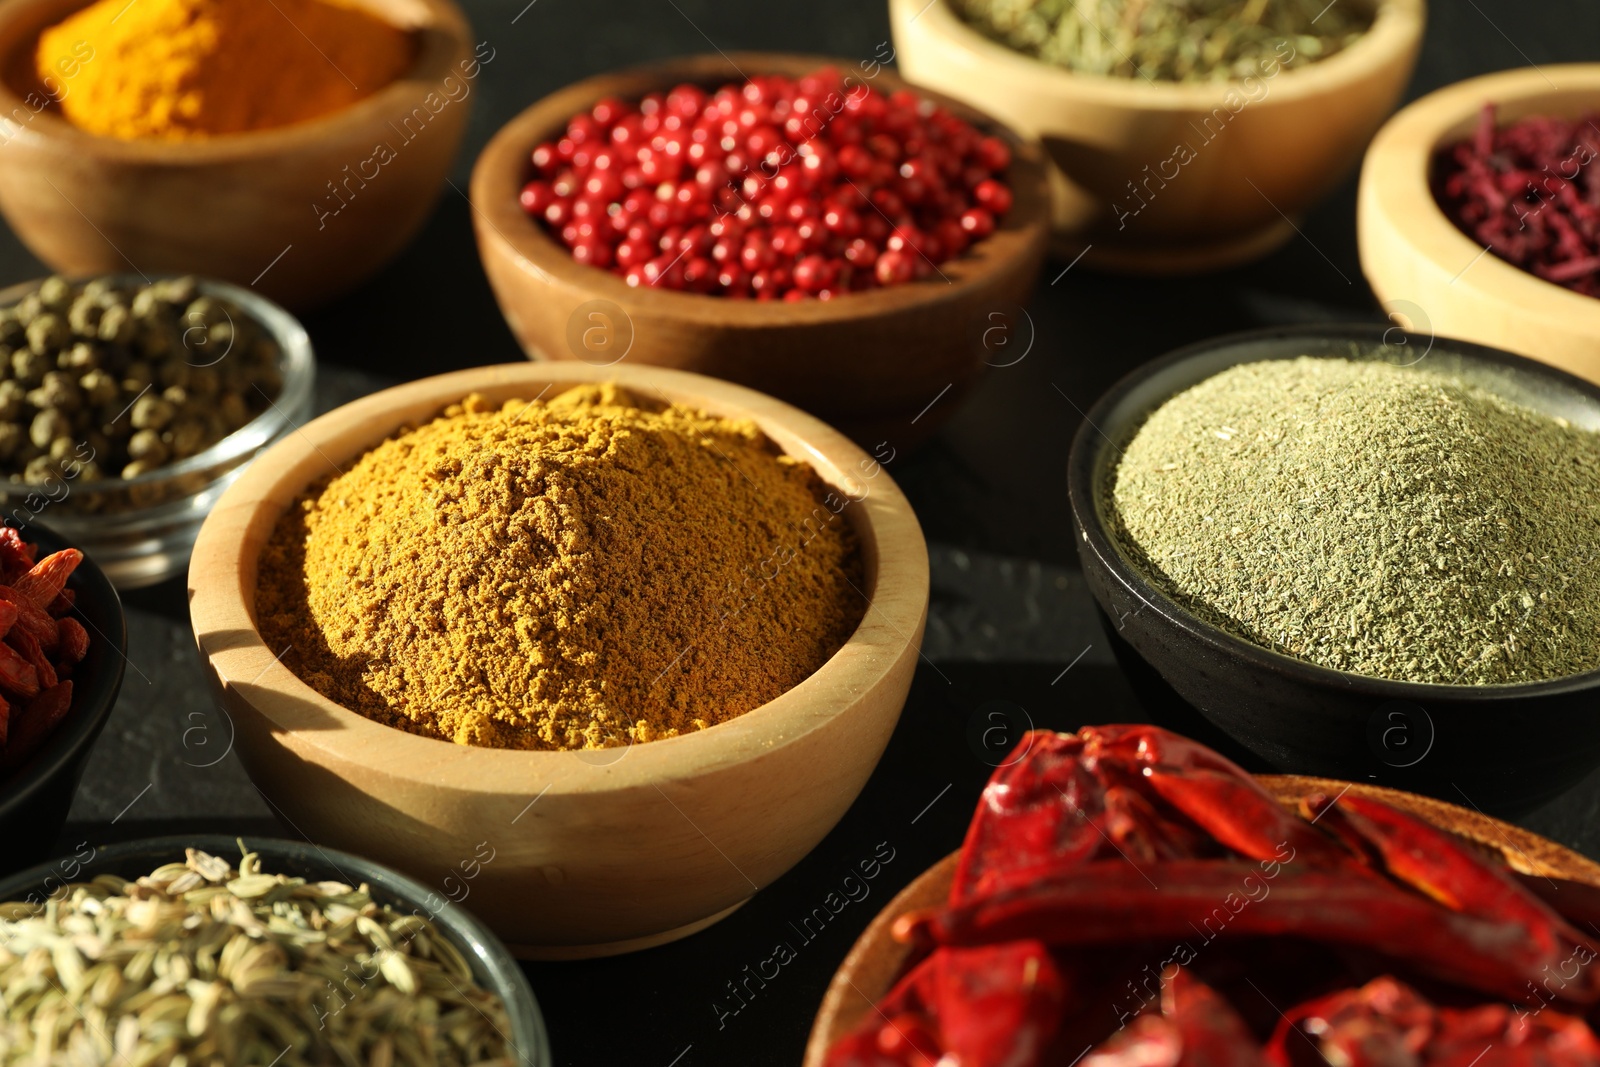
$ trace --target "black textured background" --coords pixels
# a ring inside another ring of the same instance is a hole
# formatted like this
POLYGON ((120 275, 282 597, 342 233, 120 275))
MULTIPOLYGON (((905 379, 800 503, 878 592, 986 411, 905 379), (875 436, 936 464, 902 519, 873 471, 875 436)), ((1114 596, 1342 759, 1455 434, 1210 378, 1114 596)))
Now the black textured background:
MULTIPOLYGON (((807 860, 720 925, 679 944, 615 960, 529 967, 560 1065, 795 1065, 825 983, 858 932, 894 891, 956 844, 988 769, 967 728, 989 701, 1009 701, 1038 725, 1064 728, 1141 716, 1108 655, 1074 562, 1064 490, 1065 455, 1080 414, 1119 374, 1169 349, 1222 332, 1279 323, 1381 318, 1356 262, 1353 180, 1302 224, 1303 237, 1255 266, 1197 279, 1133 282, 1076 269, 1051 286, 1062 265, 1047 270, 1030 307, 1038 339, 1027 360, 990 376, 932 445, 892 468, 917 509, 933 551, 934 602, 922 667, 889 754, 844 822, 807 860), (816 907, 862 859, 893 851, 866 900, 850 904, 814 941, 802 942, 788 925, 816 907), (725 987, 770 954, 777 941, 790 941, 798 956, 737 1013, 725 987)), ((889 37, 886 10, 874 0, 626 0, 464 0, 479 37, 497 50, 478 83, 468 141, 454 171, 463 191, 474 157, 495 129, 533 100, 573 80, 624 64, 714 48, 825 52, 852 63, 875 55, 889 37)), ((178 582, 129 596, 132 665, 120 704, 96 752, 63 843, 210 830, 296 833, 276 822, 228 750, 228 724, 208 705, 178 582)), ((520 358, 478 266, 465 199, 446 189, 427 229, 405 254, 365 288, 306 320, 322 362, 324 407, 397 378, 520 358)), ((1588 0, 1433 0, 1425 49, 1410 95, 1476 74, 1519 66, 1600 59, 1600 5, 1588 0)), ((1600 780, 1592 779, 1524 824, 1600 857, 1600 780)), ((45 272, 0 226, 0 286, 45 272)))

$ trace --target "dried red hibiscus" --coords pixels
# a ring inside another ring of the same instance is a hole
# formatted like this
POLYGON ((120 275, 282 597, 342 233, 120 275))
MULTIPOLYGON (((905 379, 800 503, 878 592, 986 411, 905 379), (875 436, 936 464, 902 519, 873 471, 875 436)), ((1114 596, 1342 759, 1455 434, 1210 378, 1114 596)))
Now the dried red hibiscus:
POLYGON ((1445 213, 1464 232, 1500 258, 1542 278, 1592 297, 1600 297, 1600 173, 1593 164, 1600 156, 1600 113, 1575 120, 1531 116, 1502 127, 1497 125, 1495 105, 1485 105, 1474 137, 1441 149, 1433 161, 1433 194, 1445 213))
POLYGON ((1350 791, 1307 797, 1292 811, 1219 753, 1155 727, 1112 725, 1065 735, 1033 732, 991 780, 971 824, 945 906, 898 916, 893 934, 912 946, 911 966, 891 992, 828 1052, 826 1067, 1401 1067, 1590 1067, 1600 1063, 1600 1042, 1590 1024, 1600 1013, 1600 946, 1505 870, 1459 839, 1379 799, 1350 791))
POLYGON ((35 752, 71 709, 73 685, 68 676, 87 653, 89 638, 81 622, 68 616, 74 599, 64 583, 84 558, 79 550, 68 548, 37 561, 36 547, 25 542, 14 527, 0 527, 0 774, 16 769, 35 752))

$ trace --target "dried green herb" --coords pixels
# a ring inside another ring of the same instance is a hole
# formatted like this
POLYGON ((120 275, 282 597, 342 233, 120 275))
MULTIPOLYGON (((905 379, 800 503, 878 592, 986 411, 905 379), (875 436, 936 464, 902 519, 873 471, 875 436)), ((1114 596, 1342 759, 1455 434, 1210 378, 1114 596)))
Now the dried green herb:
POLYGON ((48 901, 0 903, 0 1064, 67 1063, 126 1065, 333 1065, 365 1067, 512 1063, 505 1046, 509 1025, 501 999, 477 986, 461 953, 425 918, 375 904, 366 888, 263 873, 256 854, 245 854, 237 871, 223 859, 190 849, 185 863, 170 863, 132 882, 108 875, 58 890, 48 901))
POLYGON ((1373 23, 1372 7, 1363 0, 1174 0, 950 0, 957 13, 986 36, 1027 55, 1078 72, 1166 81, 1220 81, 1266 76, 1323 59, 1353 44, 1373 23))
POLYGON ((1172 398, 1152 414, 1128 444, 1103 499, 1125 552, 1156 585, 1197 615, 1248 641, 1331 668, 1385 678, 1432 683, 1499 684, 1555 679, 1600 667, 1600 435, 1508 400, 1483 383, 1447 372, 1375 361, 1305 358, 1238 365, 1172 398))

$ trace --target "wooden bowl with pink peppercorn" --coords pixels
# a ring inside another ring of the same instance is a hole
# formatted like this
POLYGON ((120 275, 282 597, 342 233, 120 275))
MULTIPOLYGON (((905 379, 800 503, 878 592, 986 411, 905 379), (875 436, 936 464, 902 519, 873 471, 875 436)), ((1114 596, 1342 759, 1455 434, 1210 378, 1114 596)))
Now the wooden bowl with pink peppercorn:
POLYGON ((470 189, 481 257, 503 312, 529 357, 609 365, 622 361, 672 367, 736 381, 801 406, 869 444, 914 445, 950 416, 986 367, 1014 363, 1030 332, 1022 311, 1046 252, 1050 207, 1043 151, 973 108, 907 84, 881 65, 807 56, 736 53, 682 58, 591 78, 550 95, 514 118, 478 158, 470 189), (644 123, 639 103, 660 93, 660 123, 644 123))

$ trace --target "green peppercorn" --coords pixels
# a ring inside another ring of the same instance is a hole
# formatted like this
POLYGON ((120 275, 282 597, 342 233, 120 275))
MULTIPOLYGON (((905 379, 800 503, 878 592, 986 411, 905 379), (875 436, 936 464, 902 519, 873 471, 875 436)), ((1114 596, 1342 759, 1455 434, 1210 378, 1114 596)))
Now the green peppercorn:
POLYGON ((26 339, 26 325, 15 309, 0 309, 0 343, 13 347, 24 343, 26 339))
POLYGON ((12 370, 15 380, 27 386, 33 386, 42 382, 44 374, 53 367, 53 361, 50 357, 36 352, 30 348, 14 352, 12 358, 12 370))
POLYGON ((43 484, 60 477, 57 463, 45 455, 37 455, 28 461, 23 472, 23 481, 30 484, 43 484))
POLYGON ((61 369, 81 373, 99 368, 102 362, 101 351, 94 343, 79 341, 58 356, 57 364, 61 369))
POLYGON ((47 449, 54 439, 69 435, 72 427, 68 416, 58 410, 48 409, 39 412, 30 423, 29 438, 33 445, 42 450, 47 449))
POLYGON ((62 436, 54 439, 50 444, 47 453, 50 458, 60 464, 74 457, 76 453, 77 443, 72 437, 62 436))
POLYGON ((79 297, 71 306, 68 316, 68 323, 74 333, 79 336, 90 337, 97 336, 99 324, 105 312, 105 307, 91 297, 79 297))
POLYGON ((0 460, 9 460, 15 455, 20 447, 25 443, 27 436, 22 427, 13 422, 2 422, 0 426, 0 460))
POLYGON ((100 301, 104 301, 119 294, 120 290, 112 279, 103 277, 90 280, 84 284, 81 292, 82 296, 100 301))
POLYGON ((174 360, 163 363, 159 369, 158 378, 163 387, 183 387, 187 385, 190 379, 191 368, 188 363, 178 360, 174 360))
POLYGON ((82 395, 76 382, 70 374, 62 371, 50 371, 45 374, 41 386, 27 394, 28 402, 41 409, 56 409, 68 414, 78 410, 82 401, 82 395))
POLYGON ((92 370, 82 376, 78 381, 79 388, 90 404, 98 406, 114 402, 121 395, 117 381, 109 374, 100 370, 92 370))
POLYGON ((53 312, 64 312, 71 305, 74 295, 73 287, 64 277, 52 276, 44 281, 37 290, 38 298, 42 306, 53 312))
POLYGON ((98 335, 101 340, 122 345, 132 342, 137 327, 137 323, 127 305, 118 303, 106 308, 98 323, 98 335))
POLYGON ((67 344, 71 336, 70 328, 64 318, 54 313, 39 315, 27 325, 27 337, 31 351, 41 355, 53 354, 57 350, 67 344))
POLYGON ((133 405, 131 417, 132 425, 137 429, 161 430, 174 416, 173 405, 162 397, 146 394, 138 399, 133 405))
POLYGON ((121 477, 125 480, 131 480, 156 469, 161 465, 150 461, 136 460, 127 464, 121 471, 121 477))
POLYGON ((230 392, 224 395, 219 402, 217 408, 227 427, 227 432, 231 432, 244 426, 251 419, 251 415, 244 400, 239 394, 230 392))
POLYGON ((157 466, 167 461, 169 453, 168 446, 157 431, 148 429, 137 431, 129 440, 127 449, 130 457, 135 460, 141 460, 157 466))
POLYGON ((184 276, 178 278, 161 280, 152 284, 150 288, 160 300, 173 305, 186 305, 195 300, 198 292, 198 281, 192 276, 184 276))
POLYGON ((192 417, 175 422, 163 437, 169 445, 172 455, 176 458, 185 458, 204 450, 208 445, 206 427, 203 421, 192 417))
POLYGON ((149 363, 141 360, 136 360, 129 363, 123 373, 122 388, 135 395, 143 392, 154 383, 154 372, 149 363))
POLYGON ((186 386, 191 396, 201 400, 209 400, 216 397, 220 389, 221 379, 214 367, 197 367, 190 370, 186 386))
POLYGON ((18 382, 10 380, 0 382, 0 423, 15 424, 20 420, 24 413, 26 405, 26 389, 18 382))

